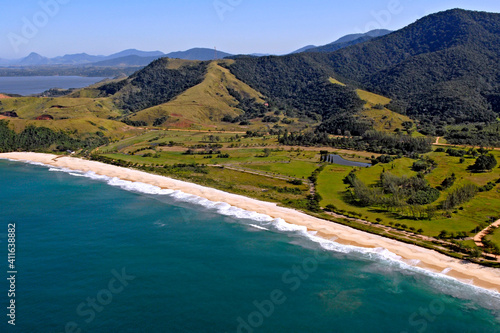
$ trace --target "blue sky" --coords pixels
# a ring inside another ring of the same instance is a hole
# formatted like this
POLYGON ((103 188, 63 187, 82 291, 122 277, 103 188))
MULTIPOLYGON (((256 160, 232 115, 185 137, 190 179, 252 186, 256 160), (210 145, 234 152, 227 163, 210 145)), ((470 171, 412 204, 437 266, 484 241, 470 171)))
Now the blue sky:
POLYGON ((131 0, 26 0, 19 1, 5 0, 0 13, 0 58, 21 58, 33 51, 49 57, 82 52, 106 55, 126 49, 133 48, 150 51, 159 50, 165 53, 197 47, 214 47, 230 53, 262 53, 285 54, 308 44, 321 45, 329 43, 344 35, 379 28, 395 30, 403 27, 428 14, 452 8, 461 8, 494 12, 500 12, 500 0, 353 0, 349 1, 325 0, 298 1, 294 0, 152 0, 135 1, 131 0))

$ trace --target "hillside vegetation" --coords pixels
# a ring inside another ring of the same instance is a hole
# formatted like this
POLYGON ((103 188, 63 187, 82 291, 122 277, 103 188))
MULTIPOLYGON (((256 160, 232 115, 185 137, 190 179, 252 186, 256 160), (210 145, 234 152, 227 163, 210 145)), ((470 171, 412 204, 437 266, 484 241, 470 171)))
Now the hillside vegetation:
POLYGON ((326 76, 340 78, 341 82, 360 87, 393 99, 389 109, 420 120, 426 133, 435 134, 437 129, 443 131, 446 125, 467 122, 494 122, 500 111, 500 84, 498 80, 500 73, 500 14, 455 10, 451 10, 427 16, 400 30, 379 38, 344 48, 332 53, 304 53, 278 57, 250 58, 240 57, 229 68, 240 79, 267 96, 272 96, 285 107, 299 109, 310 117, 321 116, 323 120, 335 113, 340 113, 345 105, 355 106, 348 89, 325 87, 326 76), (338 98, 325 98, 318 91, 323 91, 338 98), (338 96, 343 101, 352 101, 346 104, 339 103, 338 96))
POLYGON ((190 88, 202 82, 207 68, 208 63, 200 62, 190 62, 177 68, 173 68, 169 67, 170 59, 166 58, 161 58, 153 62, 145 68, 135 73, 125 80, 104 85, 98 88, 104 95, 113 96, 113 100, 119 107, 127 112, 136 112, 154 106, 168 102, 181 93, 190 88))
POLYGON ((494 120, 500 111, 498 104, 500 83, 497 79, 500 74, 499 58, 500 52, 500 14, 467 11, 463 10, 452 10, 428 16, 403 29, 377 39, 340 50, 327 56, 327 62, 336 73, 352 80, 359 82, 371 90, 403 102, 402 111, 427 123, 431 123, 437 120, 443 123, 454 123, 484 121, 488 122, 494 120))
POLYGON ((163 117, 168 118, 164 124, 165 126, 184 127, 189 127, 194 124, 211 124, 219 127, 224 116, 237 117, 241 115, 244 111, 238 108, 239 102, 228 91, 236 91, 247 98, 255 99, 256 103, 263 104, 264 102, 261 97, 260 93, 251 88, 244 83, 236 79, 227 69, 222 67, 216 62, 211 62, 207 67, 207 72, 203 81, 199 84, 181 93, 169 102, 140 111, 129 118, 134 121, 143 121, 150 125, 152 125, 156 119, 163 117))

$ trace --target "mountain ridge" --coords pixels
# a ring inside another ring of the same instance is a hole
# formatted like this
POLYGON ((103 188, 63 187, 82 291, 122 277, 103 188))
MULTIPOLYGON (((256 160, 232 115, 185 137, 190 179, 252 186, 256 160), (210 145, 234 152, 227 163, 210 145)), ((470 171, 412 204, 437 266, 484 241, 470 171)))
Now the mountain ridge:
POLYGON ((357 44, 368 40, 386 35, 392 32, 392 31, 384 29, 375 29, 365 33, 349 34, 339 38, 333 42, 322 46, 309 45, 290 53, 291 54, 306 52, 332 52, 344 47, 357 44))
MULTIPOLYGON (((99 62, 98 66, 103 66, 102 62, 117 63, 121 63, 125 66, 144 66, 148 64, 152 61, 161 57, 178 58, 188 60, 197 60, 201 61, 210 60, 214 60, 215 56, 215 50, 206 48, 193 48, 188 50, 172 52, 166 54, 160 51, 143 51, 135 49, 127 49, 107 56, 97 55, 90 55, 86 53, 68 54, 51 58, 45 57, 35 52, 30 53, 29 55, 23 58, 10 60, 6 59, 0 59, 0 65, 9 66, 15 66, 70 65, 93 65, 99 62), (130 64, 126 63, 128 59, 132 62, 130 64), (121 59, 117 61, 112 61, 116 59, 121 59)), ((222 51, 217 51, 217 57, 221 59, 232 55, 222 51)))
POLYGON ((329 65, 337 74, 360 83, 372 91, 406 102, 406 112, 430 123, 435 116, 448 123, 472 121, 492 121, 500 110, 494 110, 490 99, 497 99, 500 86, 497 79, 500 75, 500 14, 453 9, 427 16, 406 27, 391 34, 360 44, 348 47, 327 55, 329 65))

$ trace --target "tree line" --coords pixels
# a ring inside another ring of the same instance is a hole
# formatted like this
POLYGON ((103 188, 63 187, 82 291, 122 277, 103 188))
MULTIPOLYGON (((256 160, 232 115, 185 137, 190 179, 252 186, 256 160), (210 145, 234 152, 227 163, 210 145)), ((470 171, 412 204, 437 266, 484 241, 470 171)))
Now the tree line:
POLYGON ((432 151, 432 139, 423 137, 417 138, 406 135, 394 135, 376 131, 367 131, 363 136, 357 137, 332 137, 324 132, 291 132, 286 131, 278 133, 278 140, 281 144, 288 145, 313 146, 329 146, 337 148, 366 151, 383 154, 396 155, 401 154, 405 155, 426 153, 432 151))
POLYGON ((17 133, 10 129, 6 120, 0 120, 0 152, 23 151, 45 151, 49 150, 56 151, 78 150, 79 149, 90 150, 108 143, 109 139, 101 135, 95 134, 80 138, 71 137, 68 133, 60 131, 55 131, 49 128, 43 127, 27 126, 22 132, 17 133))

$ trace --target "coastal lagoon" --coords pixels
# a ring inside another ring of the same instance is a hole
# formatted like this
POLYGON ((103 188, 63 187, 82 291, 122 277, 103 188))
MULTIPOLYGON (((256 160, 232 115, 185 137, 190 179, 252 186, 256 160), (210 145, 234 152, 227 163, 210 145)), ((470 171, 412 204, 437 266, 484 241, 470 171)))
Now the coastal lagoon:
POLYGON ((0 93, 15 94, 23 95, 24 96, 41 93, 52 88, 68 89, 71 88, 82 88, 96 83, 107 78, 103 77, 91 77, 69 76, 23 76, 21 77, 0 77, 0 93))
MULTIPOLYGON (((1 332, 60 332, 81 330, 85 332, 500 332, 500 294, 483 290, 440 275, 425 272, 399 260, 383 249, 370 250, 340 245, 317 237, 283 221, 177 192, 99 175, 37 165, 0 160, 0 199, 3 209, 0 227, 0 246, 7 257, 7 224, 16 223, 17 274, 16 289, 16 328, 8 327, 5 315, 0 327, 1 332)), ((7 292, 1 292, 0 303, 7 304, 7 292)), ((8 290, 7 279, 1 279, 0 288, 8 290)), ((5 259, 4 273, 8 270, 5 259)))

